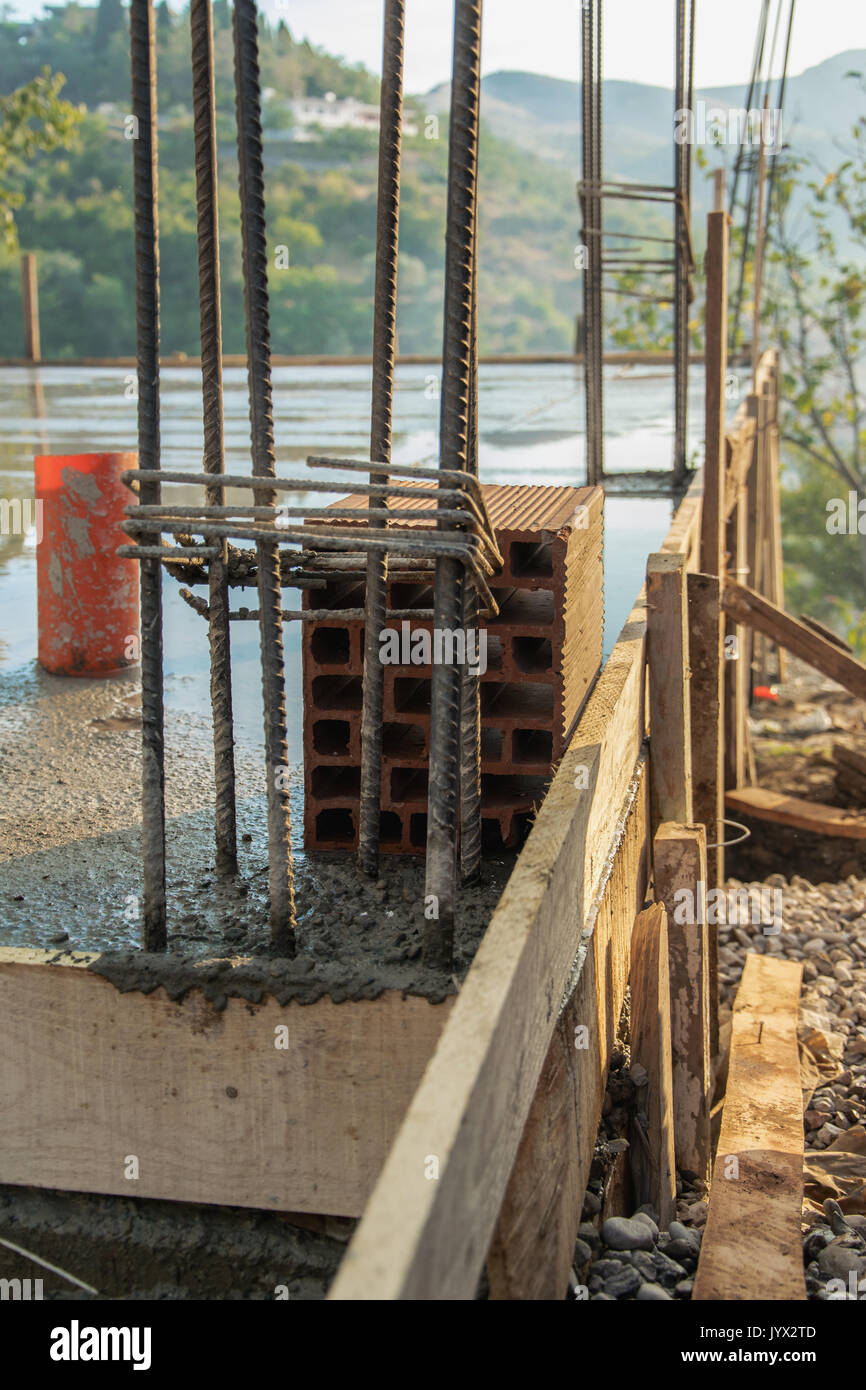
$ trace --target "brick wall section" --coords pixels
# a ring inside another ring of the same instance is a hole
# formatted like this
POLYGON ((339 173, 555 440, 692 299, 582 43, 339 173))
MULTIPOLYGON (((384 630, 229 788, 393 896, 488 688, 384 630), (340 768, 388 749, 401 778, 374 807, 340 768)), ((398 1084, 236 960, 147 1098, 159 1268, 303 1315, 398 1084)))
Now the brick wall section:
MULTIPOLYGON (((603 495, 600 488, 485 485, 485 500, 505 563, 503 571, 488 581, 501 609, 499 617, 486 622, 488 670, 481 678, 483 834, 486 851, 520 846, 601 664, 603 625, 603 495)), ((363 623, 325 622, 303 625, 303 699, 305 783, 305 846, 312 850, 350 850, 357 847, 362 683, 363 623)), ((385 665, 385 725, 381 799, 381 851, 422 853, 426 844, 427 761, 430 717, 430 667, 385 665)), ((325 591, 305 591, 304 604, 320 609, 363 605, 364 581, 348 578, 331 582, 325 591)), ((388 592, 389 608, 432 607, 432 579, 390 582, 388 592)), ((365 497, 339 503, 366 508, 365 497)), ((411 631, 432 624, 411 623, 411 631)))

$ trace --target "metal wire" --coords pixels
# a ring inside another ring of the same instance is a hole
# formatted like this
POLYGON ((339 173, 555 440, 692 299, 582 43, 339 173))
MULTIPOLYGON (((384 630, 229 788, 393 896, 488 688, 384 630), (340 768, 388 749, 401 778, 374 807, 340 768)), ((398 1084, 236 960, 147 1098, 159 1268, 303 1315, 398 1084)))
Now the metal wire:
MULTIPOLYGON (((160 461, 159 338, 159 263, 157 186, 156 68, 154 15, 151 0, 132 0, 130 15, 130 41, 133 114, 137 125, 133 154, 139 460, 151 476, 141 487, 141 501, 156 504, 161 500, 157 473, 160 461)), ((143 945, 149 951, 165 951, 167 943, 166 908, 162 573, 161 561, 145 557, 140 564, 141 606, 142 778, 143 945)))

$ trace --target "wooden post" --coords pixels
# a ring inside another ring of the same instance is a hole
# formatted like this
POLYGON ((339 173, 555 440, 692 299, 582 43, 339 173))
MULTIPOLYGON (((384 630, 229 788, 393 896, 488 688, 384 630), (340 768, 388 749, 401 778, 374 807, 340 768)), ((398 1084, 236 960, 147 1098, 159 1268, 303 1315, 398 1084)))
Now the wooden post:
MULTIPOLYGON (((721 607, 719 578, 692 573, 688 577, 689 652, 691 674, 691 744, 693 783, 693 820, 705 826, 707 847, 707 883, 709 888, 720 889, 724 882, 724 699, 724 618, 721 607)), ((718 1054, 718 936, 711 929, 708 941, 708 983, 710 1003, 710 1044, 713 1057, 718 1054)))
POLYGON ((22 296, 25 343, 25 357, 32 362, 41 361, 41 352, 38 301, 38 288, 36 258, 33 253, 24 253, 21 258, 22 296))
POLYGON ((675 1148, 677 1167, 690 1170, 706 1181, 710 1168, 710 1111, 712 1078, 709 1007, 708 950, 705 902, 706 868, 706 839, 704 826, 665 823, 659 827, 654 839, 655 897, 666 907, 668 926, 668 949, 671 1005, 671 1034, 675 1148))
MULTIPOLYGON (((750 780, 748 713, 751 673, 749 636, 744 626, 729 619, 726 624, 725 675, 725 736, 724 759, 726 788, 742 786, 750 780)), ((727 523, 727 538, 729 582, 739 583, 739 576, 746 570, 747 534, 747 497, 745 488, 741 488, 737 503, 727 523)))
POLYGON ((803 1129, 797 1032, 802 967, 799 963, 749 953, 734 1007, 729 1070, 706 1226, 692 1296, 694 1300, 806 1300, 801 1240, 801 1215, 803 1192, 803 1129))
POLYGON ((724 211, 708 214, 706 258, 705 393, 705 452, 700 571, 709 574, 721 575, 724 535, 725 450, 724 445, 725 405, 725 382, 727 370, 727 294, 728 218, 724 211))
POLYGON ((726 184, 726 171, 724 167, 720 167, 713 171, 713 212, 719 212, 724 211, 725 206, 726 184))
MULTIPOLYGON (((757 184, 758 198, 755 247, 752 338, 752 363, 753 389, 757 389, 756 382, 758 363, 760 356, 760 315, 765 233, 764 217, 766 160, 764 139, 759 142, 757 165, 757 184)), ((763 107, 764 113, 768 111, 769 96, 765 94, 763 107)))
POLYGON ((646 1082, 637 1091, 637 1132, 631 1145, 630 1154, 635 1207, 649 1202, 659 1214, 661 1227, 667 1227, 676 1216, 676 1169, 675 1165, 667 918, 663 904, 658 903, 638 914, 632 938, 631 957, 631 1061, 646 1069, 646 1082))
POLYGON ((690 718, 689 659, 685 562, 682 554, 660 552, 650 556, 647 565, 647 657, 649 677, 651 822, 653 833, 662 821, 675 820, 685 823, 692 820, 692 782, 690 718))

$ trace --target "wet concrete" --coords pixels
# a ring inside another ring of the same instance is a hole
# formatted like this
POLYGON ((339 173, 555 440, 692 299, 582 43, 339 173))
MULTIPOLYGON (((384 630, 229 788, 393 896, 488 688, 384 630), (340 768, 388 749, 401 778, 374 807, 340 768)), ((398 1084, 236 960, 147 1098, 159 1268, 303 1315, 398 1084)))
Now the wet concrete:
POLYGON ((375 884, 359 875, 350 856, 305 854, 301 848, 302 774, 296 768, 291 782, 298 951, 293 961, 272 959, 267 910, 267 828, 262 755, 255 745, 239 741, 236 750, 240 873, 221 882, 214 870, 210 709, 166 712, 166 790, 169 951, 164 957, 141 954, 140 769, 140 691, 136 673, 100 681, 51 678, 34 665, 4 674, 0 687, 0 779, 5 790, 0 812, 0 945, 53 948, 59 961, 68 950, 100 952, 92 967, 123 989, 151 990, 162 983, 174 999, 196 986, 219 1007, 230 994, 258 1001, 266 991, 283 1001, 311 1002, 327 993, 334 999, 373 997, 388 987, 442 999, 467 970, 512 867, 514 855, 485 861, 482 883, 462 892, 456 925, 454 975, 446 978, 421 965, 424 912, 423 860, 383 855, 380 879, 375 884))

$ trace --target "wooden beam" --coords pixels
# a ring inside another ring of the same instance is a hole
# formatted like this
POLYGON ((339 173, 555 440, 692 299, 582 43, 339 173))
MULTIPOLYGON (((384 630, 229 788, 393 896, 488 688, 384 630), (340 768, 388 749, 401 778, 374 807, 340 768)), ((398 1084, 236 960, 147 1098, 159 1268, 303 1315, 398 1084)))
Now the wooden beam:
POLYGON ((724 210, 707 214, 705 346, 705 450, 700 569, 705 573, 721 575, 724 544, 725 426, 725 383, 727 371, 727 296, 728 218, 724 210))
POLYGON ((676 1182, 670 1018, 667 917, 663 904, 658 903, 638 915, 632 938, 631 963, 631 1062, 643 1067, 647 1074, 646 1083, 638 1089, 636 1127, 630 1150, 635 1207, 649 1202, 659 1214, 661 1227, 666 1228, 676 1216, 676 1182))
POLYGON ((502 1204, 487 1261, 490 1299, 515 1301, 563 1299, 567 1289, 584 1194, 590 1170, 608 1070, 628 980, 630 931, 644 898, 646 886, 646 776, 642 777, 624 822, 620 843, 600 898, 585 922, 586 953, 573 991, 558 1020, 502 1204))
POLYGON ((26 253, 21 256, 22 299, 25 345, 25 360, 32 362, 39 362, 41 358, 41 347, 38 300, 38 285, 36 255, 32 253, 26 253))
MULTIPOLYGON (((720 601, 720 581, 716 576, 688 575, 689 627, 689 662, 691 674, 691 742, 694 820, 705 827, 707 847, 707 883, 709 888, 721 888, 724 882, 724 680, 725 676, 724 631, 720 601)), ((719 1048, 718 1025, 718 935, 710 931, 708 938, 708 985, 710 1005, 710 1047, 715 1057, 719 1048)))
POLYGON ((727 1089, 710 1193, 708 1214, 692 1297, 696 1300, 804 1300, 806 1296, 801 1235, 803 1180, 803 1129, 797 1027, 802 964, 749 952, 734 1007, 727 1089))
POLYGON ((735 432, 730 432, 725 436, 726 454, 725 483, 725 519, 729 517, 738 500, 740 488, 747 483, 754 457, 756 425, 754 418, 747 418, 735 432))
POLYGON ((740 787, 726 793, 725 804, 730 811, 757 819, 790 826, 818 834, 857 840, 866 839, 866 814, 803 800, 758 787, 740 787))
POLYGON ((726 583, 722 595, 722 607, 734 620, 768 636, 859 698, 866 700, 866 666, 749 588, 737 583, 726 583))
MULTIPOLYGON (((724 756, 725 782, 726 787, 745 784, 748 772, 748 714, 751 672, 750 634, 745 627, 729 620, 725 632, 724 756), (731 650, 731 638, 735 642, 731 650)), ((739 579, 747 567, 747 501, 745 489, 741 489, 738 501, 727 523, 727 573, 739 579)))
POLYGON ((641 602, 630 616, 593 692, 462 987, 448 1023, 408 1111, 329 1296, 333 1299, 473 1299, 580 942, 581 930, 608 857, 636 767, 644 730, 645 616, 641 602))
POLYGON ((699 570, 702 499, 702 473, 698 471, 678 508, 668 533, 660 548, 662 552, 683 554, 685 569, 689 573, 699 570))
POLYGON ((449 1014, 452 999, 439 1006, 391 990, 372 1000, 281 1005, 269 995, 259 1004, 231 996, 220 1011, 197 989, 175 1003, 161 987, 150 993, 124 992, 86 967, 97 957, 83 953, 57 960, 57 952, 1 948, 0 957, 0 1107, 0 1183, 344 1216, 360 1215, 406 1107, 449 1014), (129 1177, 129 1155, 137 1158, 137 1175, 129 1177))
POLYGON ((667 915, 670 988, 675 1147, 677 1166, 708 1178, 710 1167, 711 1042, 707 931, 705 903, 706 867, 706 839, 703 825, 661 824, 654 838, 653 851, 656 899, 664 904, 667 915))
POLYGON ((660 552, 649 557, 647 565, 647 654, 649 685, 651 824, 654 830, 663 820, 686 822, 692 820, 692 769, 691 765, 689 667, 686 579, 683 555, 660 552))

